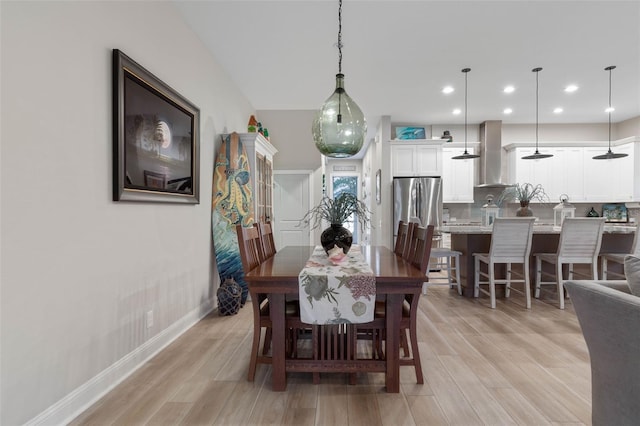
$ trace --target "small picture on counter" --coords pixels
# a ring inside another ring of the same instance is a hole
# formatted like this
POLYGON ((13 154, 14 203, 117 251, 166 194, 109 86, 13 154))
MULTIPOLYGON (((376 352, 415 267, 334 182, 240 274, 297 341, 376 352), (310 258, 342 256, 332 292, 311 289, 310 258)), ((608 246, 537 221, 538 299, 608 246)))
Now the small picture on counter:
POLYGON ((627 207, 623 204, 603 204, 602 218, 603 216, 607 222, 628 222, 627 207))
POLYGON ((396 135, 396 139, 401 140, 409 140, 422 139, 426 139, 426 133, 424 127, 415 127, 401 126, 397 126, 395 129, 396 135))

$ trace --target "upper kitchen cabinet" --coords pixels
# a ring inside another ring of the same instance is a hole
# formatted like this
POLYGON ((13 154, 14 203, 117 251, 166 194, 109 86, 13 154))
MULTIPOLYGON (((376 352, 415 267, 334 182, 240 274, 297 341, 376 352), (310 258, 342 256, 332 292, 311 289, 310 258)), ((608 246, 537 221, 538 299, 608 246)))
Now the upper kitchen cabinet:
MULTIPOLYGON (((470 203, 474 202, 474 197, 473 190, 475 182, 476 168, 477 159, 471 159, 457 160, 452 157, 464 154, 464 143, 446 143, 443 148, 443 171, 442 175, 443 195, 443 203, 470 203)), ((477 152, 479 142, 468 143, 467 153, 473 154, 477 152)))
POLYGON ((262 222, 271 221, 273 217, 273 156, 277 153, 277 149, 260 133, 241 133, 240 138, 249 158, 251 186, 253 192, 254 208, 254 220, 262 222))
POLYGON ((391 146, 392 176, 397 177, 434 176, 442 176, 443 166, 443 159, 442 146, 445 141, 437 140, 413 140, 409 141, 390 141, 391 146))
POLYGON ((509 160, 509 182, 541 184, 552 202, 559 201, 560 194, 567 194, 571 202, 613 202, 640 201, 640 137, 631 137, 611 143, 613 152, 628 153, 627 157, 609 160, 593 160, 594 156, 606 153, 607 145, 600 143, 572 143, 568 146, 557 146, 542 145, 540 151, 553 155, 553 157, 539 160, 522 160, 522 156, 530 154, 533 148, 529 146, 525 147, 512 144, 506 147, 509 160))

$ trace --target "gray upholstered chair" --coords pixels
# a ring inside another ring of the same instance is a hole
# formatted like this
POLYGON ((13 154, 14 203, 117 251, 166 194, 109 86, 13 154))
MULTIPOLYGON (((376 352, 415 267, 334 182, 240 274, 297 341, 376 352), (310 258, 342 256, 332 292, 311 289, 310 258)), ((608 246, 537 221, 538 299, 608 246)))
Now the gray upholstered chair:
POLYGON ((592 425, 638 425, 640 421, 640 376, 640 332, 640 298, 629 293, 629 285, 624 281, 566 281, 565 285, 572 300, 590 354, 592 383, 592 425))

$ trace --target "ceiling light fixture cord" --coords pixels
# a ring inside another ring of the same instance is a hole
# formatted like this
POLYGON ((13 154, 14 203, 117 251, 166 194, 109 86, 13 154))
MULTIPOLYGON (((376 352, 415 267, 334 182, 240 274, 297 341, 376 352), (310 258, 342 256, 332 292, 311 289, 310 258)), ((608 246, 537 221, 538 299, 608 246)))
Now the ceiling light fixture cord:
POLYGON ((536 73, 536 82, 535 97, 536 101, 535 106, 536 111, 535 118, 535 151, 533 154, 522 157, 522 159, 533 160, 548 158, 554 156, 551 154, 543 154, 539 152, 539 78, 538 73, 544 68, 538 67, 531 70, 536 73))
POLYGON ((464 106, 465 111, 464 120, 464 142, 465 142, 464 146, 465 148, 463 154, 452 157, 452 159, 460 159, 464 160, 477 158, 480 156, 476 154, 469 154, 467 147, 467 119, 468 115, 467 111, 468 101, 468 89, 467 78, 468 80, 467 74, 472 70, 469 68, 465 68, 460 71, 463 72, 465 76, 465 83, 464 106))
POLYGON ((609 72, 609 86, 608 109, 608 149, 610 153, 611 151, 611 115, 612 109, 611 111, 612 104, 611 100, 612 86, 612 70, 616 67, 614 66, 609 66, 611 67, 607 67, 607 68, 609 72))
MULTIPOLYGON (((337 44, 339 53, 339 59, 338 63, 339 69, 339 74, 342 74, 342 0, 339 0, 338 19, 339 23, 338 28, 338 40, 337 44)), ((340 100, 341 98, 341 93, 338 93, 339 102, 338 103, 338 113, 336 118, 338 123, 342 123, 341 104, 340 100)))
POLYGON ((608 114, 608 150, 605 154, 594 156, 593 159, 601 160, 604 159, 612 159, 623 158, 629 155, 625 153, 616 153, 612 152, 611 147, 611 124, 612 102, 611 103, 612 95, 612 70, 616 68, 616 66, 607 66, 604 70, 609 72, 609 83, 608 106, 607 110, 608 114))

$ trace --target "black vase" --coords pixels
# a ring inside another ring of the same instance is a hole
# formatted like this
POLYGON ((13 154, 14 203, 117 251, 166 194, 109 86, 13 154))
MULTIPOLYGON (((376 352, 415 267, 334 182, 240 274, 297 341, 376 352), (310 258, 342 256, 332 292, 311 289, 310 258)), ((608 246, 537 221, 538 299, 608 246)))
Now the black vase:
POLYGON ((347 254, 352 244, 353 237, 351 232, 340 224, 331 224, 331 226, 323 231, 321 235, 321 243, 324 249, 327 253, 335 246, 342 248, 344 253, 347 254))

